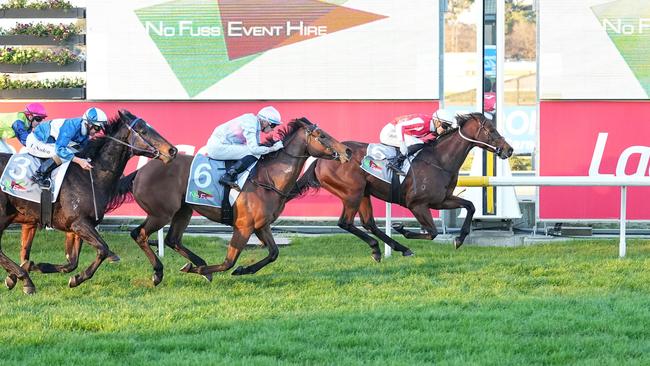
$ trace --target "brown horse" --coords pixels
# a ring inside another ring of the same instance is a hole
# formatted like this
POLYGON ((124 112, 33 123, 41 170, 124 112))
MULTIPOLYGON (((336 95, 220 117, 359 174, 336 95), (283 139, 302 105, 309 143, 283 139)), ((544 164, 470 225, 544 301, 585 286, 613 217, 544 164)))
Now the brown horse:
MULTIPOLYGON (((97 257, 85 271, 70 278, 69 285, 75 287, 92 277, 105 258, 115 256, 109 249, 107 244, 94 228, 102 219, 106 209, 118 204, 122 197, 117 194, 119 180, 129 158, 133 155, 141 155, 159 159, 167 163, 174 159, 177 149, 161 136, 143 120, 126 111, 120 111, 118 117, 111 120, 105 130, 105 136, 91 140, 80 155, 92 159, 93 165, 92 175, 75 164, 70 166, 62 184, 58 199, 53 205, 52 225, 56 229, 67 232, 71 238, 75 236, 87 242, 97 250, 97 257)), ((0 192, 0 237, 10 223, 19 223, 34 226, 39 224, 40 216, 39 204, 17 198, 0 192)), ((8 287, 12 289, 18 279, 23 280, 23 291, 30 294, 35 291, 35 287, 28 274, 29 262, 23 264, 28 268, 19 266, 4 254, 0 247, 0 265, 10 274, 6 281, 8 287)), ((4 169, 10 157, 6 154, 0 154, 0 168, 4 169)), ((28 254, 30 250, 23 248, 22 252, 28 254)))
MULTIPOLYGON (((480 113, 458 116, 459 127, 451 130, 425 146, 411 163, 411 168, 402 185, 398 203, 411 211, 426 233, 419 233, 406 230, 401 223, 393 223, 393 228, 408 239, 433 239, 438 235, 429 209, 452 209, 462 207, 468 211, 459 236, 454 241, 456 248, 460 247, 468 234, 475 209, 472 202, 452 195, 457 183, 459 170, 471 149, 477 146, 497 154, 500 158, 505 159, 512 155, 513 149, 497 131, 493 123, 480 113)), ((391 188, 389 184, 367 173, 360 167, 361 161, 366 154, 368 143, 349 141, 344 143, 353 150, 353 156, 350 164, 340 165, 323 160, 316 160, 298 181, 289 199, 301 196, 311 189, 324 188, 343 201, 343 211, 338 222, 338 226, 362 239, 371 247, 373 259, 379 262, 382 259, 378 241, 355 226, 354 219, 358 212, 364 228, 378 237, 392 248, 406 256, 412 255, 411 250, 390 237, 377 227, 373 215, 370 197, 373 196, 388 202, 391 196, 391 188)))
POLYGON ((182 245, 181 239, 194 211, 215 222, 222 222, 221 208, 185 203, 185 195, 193 156, 180 156, 167 166, 153 160, 121 181, 126 186, 132 184, 131 189, 136 201, 147 214, 145 221, 130 234, 149 259, 153 267, 154 273, 152 279, 155 286, 163 279, 163 265, 149 246, 148 237, 172 221, 164 243, 192 262, 183 267, 181 271, 201 274, 210 280, 213 272, 225 271, 233 267, 253 232, 269 250, 267 257, 248 267, 238 267, 232 274, 238 275, 255 273, 267 264, 276 260, 279 252, 272 235, 270 226, 283 210, 286 200, 298 177, 306 160, 310 156, 347 162, 350 158, 351 150, 324 131, 304 118, 291 121, 280 135, 285 148, 262 157, 258 163, 256 172, 248 179, 233 207, 233 235, 228 247, 226 258, 222 264, 209 266, 200 258, 182 245))

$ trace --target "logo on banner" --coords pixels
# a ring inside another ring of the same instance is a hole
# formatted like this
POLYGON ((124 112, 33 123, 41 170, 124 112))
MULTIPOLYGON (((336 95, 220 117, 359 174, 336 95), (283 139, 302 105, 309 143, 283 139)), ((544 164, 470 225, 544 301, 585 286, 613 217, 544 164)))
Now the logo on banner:
POLYGON ((253 60, 267 51, 385 18, 385 16, 349 8, 328 2, 316 0, 277 1, 272 0, 176 0, 136 10, 136 14, 149 36, 155 43, 172 70, 190 97, 195 96, 253 60))
POLYGON ((600 172, 600 168, 608 137, 608 133, 599 133, 589 169, 589 176, 646 176, 648 172, 650 160, 650 147, 644 146, 631 146, 625 149, 620 156, 617 162, 615 174, 605 174, 600 172), (636 169, 632 174, 627 174, 626 171, 627 166, 632 156, 637 156, 639 158, 636 169))
POLYGON ((647 46, 650 42, 650 2, 634 0, 619 0, 595 6, 591 8, 603 28, 649 97, 650 95, 650 69, 647 61, 650 56, 650 50, 647 46))

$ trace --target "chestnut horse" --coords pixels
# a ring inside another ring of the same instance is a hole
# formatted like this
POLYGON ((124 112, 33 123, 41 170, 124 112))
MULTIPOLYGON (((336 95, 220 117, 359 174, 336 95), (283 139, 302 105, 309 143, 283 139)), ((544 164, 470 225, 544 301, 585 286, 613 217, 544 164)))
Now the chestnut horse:
MULTIPOLYGON (((506 159, 512 155, 513 149, 497 131, 493 123, 480 112, 458 116, 459 127, 451 130, 426 145, 411 163, 411 168, 402 184, 398 203, 411 211, 426 233, 419 233, 406 230, 401 223, 393 223, 393 228, 408 239, 433 239, 438 235, 429 209, 453 209, 462 207, 468 211, 459 236, 454 239, 455 248, 460 247, 468 234, 475 209, 472 202, 453 195, 457 182, 459 170, 471 149, 476 146, 495 153, 502 159, 506 159)), ((366 154, 368 143, 348 141, 344 143, 354 152, 350 164, 340 165, 324 160, 316 160, 298 181, 289 199, 301 196, 311 189, 324 188, 342 200, 344 208, 338 222, 338 226, 364 240, 371 247, 373 260, 381 261, 381 252, 377 240, 355 226, 354 219, 358 212, 364 228, 405 256, 413 255, 412 251, 387 235, 375 224, 370 198, 372 196, 388 202, 391 196, 391 188, 389 184, 367 173, 360 167, 361 161, 366 154)))
POLYGON ((273 153, 262 156, 257 165, 256 170, 244 185, 233 207, 233 236, 229 243, 224 262, 218 265, 208 265, 200 258, 182 245, 181 239, 194 211, 215 222, 222 222, 221 208, 189 204, 184 201, 193 157, 184 155, 178 157, 167 166, 153 160, 134 173, 122 179, 122 183, 132 191, 136 201, 147 214, 145 221, 131 232, 132 237, 149 258, 154 270, 152 278, 154 285, 158 285, 163 279, 163 265, 149 246, 148 237, 171 221, 164 243, 192 262, 185 265, 181 271, 200 274, 210 280, 213 272, 225 271, 233 267, 253 232, 268 249, 268 256, 258 262, 246 267, 238 267, 232 274, 237 275, 254 273, 277 259, 279 252, 271 231, 271 225, 278 217, 284 208, 286 200, 309 156, 337 160, 343 163, 350 159, 351 150, 305 118, 290 121, 284 131, 279 132, 285 148, 273 153))
MULTIPOLYGON (((89 172, 82 169, 75 163, 70 166, 63 181, 58 199, 53 205, 52 225, 56 229, 67 232, 70 239, 76 237, 87 242, 97 250, 97 257, 85 271, 70 278, 69 286, 74 287, 91 278, 104 260, 108 257, 118 258, 109 249, 107 244, 95 228, 101 221, 107 208, 118 203, 121 198, 117 191, 119 180, 130 157, 135 154, 159 159, 167 163, 173 160, 177 152, 176 148, 161 136, 143 120, 126 111, 120 111, 118 117, 113 119, 106 127, 104 136, 91 140, 80 155, 93 159, 92 180, 89 172)), ((11 223, 27 224, 31 228, 40 222, 40 205, 0 192, 0 236, 11 223)), ((35 291, 35 287, 28 274, 30 262, 22 263, 26 268, 19 266, 4 254, 0 247, 0 264, 9 274, 5 282, 10 289, 14 287, 18 279, 23 280, 23 292, 30 294, 35 291)), ((8 154, 0 154, 0 169, 4 169, 10 157, 8 154)), ((24 243, 21 253, 30 253, 24 243)), ((66 248, 66 252, 74 250, 66 248)))

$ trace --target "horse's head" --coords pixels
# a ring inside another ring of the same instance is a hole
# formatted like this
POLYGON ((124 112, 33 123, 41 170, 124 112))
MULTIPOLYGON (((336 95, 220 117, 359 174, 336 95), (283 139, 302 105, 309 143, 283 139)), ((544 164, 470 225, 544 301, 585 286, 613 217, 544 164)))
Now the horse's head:
POLYGON ((513 149, 500 134, 497 130, 493 122, 481 113, 472 113, 458 116, 459 133, 462 138, 478 146, 494 153, 502 159, 507 159, 512 155, 513 149))
POLYGON ((353 152, 346 146, 338 141, 325 131, 316 125, 311 123, 307 118, 302 117, 294 120, 289 124, 295 123, 299 124, 300 129, 304 129, 304 136, 307 148, 307 153, 311 156, 319 158, 334 160, 340 160, 341 164, 350 160, 353 152))
POLYGON ((165 163, 169 163, 177 155, 177 149, 144 120, 135 116, 126 110, 119 110, 119 117, 123 124, 127 129, 124 138, 124 142, 129 145, 134 155, 140 155, 155 159, 159 159, 165 163))

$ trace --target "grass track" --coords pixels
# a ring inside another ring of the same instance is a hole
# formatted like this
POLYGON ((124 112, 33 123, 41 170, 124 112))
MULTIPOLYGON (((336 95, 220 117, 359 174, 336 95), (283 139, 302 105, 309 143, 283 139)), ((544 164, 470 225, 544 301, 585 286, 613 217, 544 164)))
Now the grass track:
MULTIPOLYGON (((422 241, 407 242, 416 253, 416 258, 393 257, 375 265, 365 244, 347 235, 295 239, 290 247, 281 248, 280 259, 253 276, 238 277, 218 273, 210 284, 198 276, 177 272, 185 262, 175 253, 166 251, 164 281, 156 288, 151 287, 151 265, 126 233, 105 235, 113 250, 123 258, 120 264, 105 263, 91 280, 75 289, 67 288, 68 274, 31 275, 38 289, 35 296, 24 296, 19 287, 12 291, 0 290, 0 364, 84 364, 173 365, 202 363, 212 365, 323 364, 335 365, 366 364, 386 365, 449 364, 455 365, 590 364, 650 364, 650 242, 630 240, 627 259, 618 259, 616 241, 589 241, 514 248, 464 247, 456 252, 451 246, 422 241)), ((63 259, 62 234, 40 231, 31 258, 60 263, 63 259)), ((221 262, 226 251, 223 242, 215 244, 215 239, 189 237, 184 242, 212 264, 221 262)), ((14 259, 18 258, 18 233, 5 234, 2 247, 14 259)), ((250 264, 266 255, 265 248, 244 251, 238 264, 250 264)), ((80 266, 86 267, 95 253, 85 246, 80 266)))

